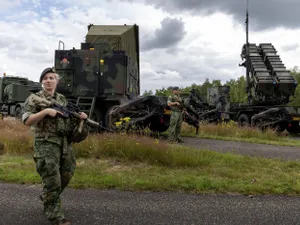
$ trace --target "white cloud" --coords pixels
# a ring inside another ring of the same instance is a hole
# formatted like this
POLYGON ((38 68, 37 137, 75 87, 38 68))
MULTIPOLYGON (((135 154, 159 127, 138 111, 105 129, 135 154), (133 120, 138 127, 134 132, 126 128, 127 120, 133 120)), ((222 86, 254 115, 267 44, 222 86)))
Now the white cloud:
POLYGON ((7 10, 21 5, 21 0, 0 0, 0 6, 1 4, 0 11, 1 12, 5 11, 7 10))
MULTIPOLYGON (((139 3, 132 3, 113 1, 102 1, 90 0, 82 1, 76 0, 72 2, 64 0, 58 2, 59 5, 52 4, 47 6, 47 14, 39 14, 41 10, 46 10, 46 6, 39 1, 28 1, 33 7, 18 13, 12 13, 0 19, 0 74, 7 72, 22 76, 26 76, 37 81, 41 71, 46 67, 53 65, 54 50, 58 48, 58 40, 64 41, 66 49, 79 48, 85 37, 88 23, 99 24, 138 24, 140 28, 140 42, 156 37, 154 31, 161 28, 161 22, 166 18, 181 18, 184 25, 185 35, 177 44, 165 49, 155 48, 145 52, 141 52, 141 94, 145 90, 153 90, 174 85, 184 87, 193 83, 202 83, 207 77, 211 80, 218 79, 225 81, 240 76, 246 71, 237 65, 241 63, 240 54, 241 48, 245 40, 245 34, 244 27, 238 24, 229 16, 221 13, 217 13, 204 17, 193 16, 183 13, 172 15, 150 6, 139 3)), ((281 28, 264 32, 250 32, 250 42, 258 43, 269 42, 273 43, 285 64, 289 69, 299 64, 300 48, 292 47, 300 45, 299 35, 300 30, 290 30, 281 28)), ((10 7, 11 11, 15 7, 20 6, 21 1, 2 1, 6 7, 10 7)))

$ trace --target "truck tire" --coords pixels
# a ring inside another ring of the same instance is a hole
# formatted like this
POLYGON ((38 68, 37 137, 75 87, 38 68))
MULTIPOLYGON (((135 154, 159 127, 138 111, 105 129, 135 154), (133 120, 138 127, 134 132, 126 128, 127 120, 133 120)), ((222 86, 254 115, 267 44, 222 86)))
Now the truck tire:
POLYGON ((250 119, 248 115, 246 114, 241 114, 238 118, 238 125, 241 127, 245 126, 249 126, 250 124, 250 119))
POLYGON ((167 131, 167 129, 170 127, 164 124, 160 124, 156 122, 153 123, 150 123, 149 129, 153 132, 157 132, 161 133, 167 131))
POLYGON ((284 131, 287 127, 285 123, 280 123, 276 125, 274 129, 275 131, 279 133, 284 131))
POLYGON ((297 124, 292 124, 292 126, 287 126, 286 129, 289 133, 293 134, 297 134, 300 133, 300 126, 297 124))
POLYGON ((169 122, 166 122, 165 119, 167 118, 164 118, 164 122, 162 124, 160 121, 160 117, 156 117, 158 116, 154 117, 153 117, 150 122, 149 129, 153 132, 157 132, 161 133, 167 131, 167 130, 169 127, 169 122))

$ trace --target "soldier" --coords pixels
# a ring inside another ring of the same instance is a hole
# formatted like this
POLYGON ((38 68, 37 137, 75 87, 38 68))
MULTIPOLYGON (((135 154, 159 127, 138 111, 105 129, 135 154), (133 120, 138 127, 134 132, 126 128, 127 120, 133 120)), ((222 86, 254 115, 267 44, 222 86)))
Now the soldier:
MULTIPOLYGON (((81 142, 87 135, 87 129, 84 128, 80 141, 72 140, 76 128, 80 121, 76 117, 76 124, 74 118, 64 118, 59 116, 60 112, 51 108, 47 108, 37 104, 32 100, 31 95, 26 99, 24 113, 22 117, 22 121, 25 125, 32 126, 34 133, 34 160, 36 164, 36 169, 42 180, 43 184, 43 192, 40 197, 44 205, 44 213, 52 225, 70 225, 71 223, 65 219, 62 209, 60 195, 69 183, 74 173, 75 167, 76 166, 75 155, 72 148, 72 142, 81 142)), ((58 83, 59 77, 53 68, 47 68, 41 73, 40 81, 44 89, 36 93, 37 96, 44 98, 50 101, 54 101, 66 107, 67 102, 65 97, 55 91, 58 83)), ((88 116, 84 113, 80 113, 80 119, 84 120, 88 116)))
POLYGON ((183 142, 182 138, 180 136, 182 121, 182 112, 183 108, 182 104, 183 104, 182 100, 180 96, 180 91, 178 87, 173 87, 173 89, 172 93, 168 98, 167 104, 171 109, 171 113, 169 131, 169 141, 174 142, 183 142))
POLYGON ((194 88, 190 90, 190 94, 189 95, 184 101, 184 105, 186 109, 185 117, 188 123, 188 124, 193 125, 196 129, 196 135, 198 135, 199 127, 199 121, 198 121, 200 110, 199 108, 203 108, 203 103, 200 97, 196 94, 196 90, 194 88))
POLYGON ((190 92, 189 96, 185 99, 184 104, 187 109, 193 113, 193 114, 198 115, 200 111, 199 109, 203 108, 204 106, 202 99, 196 94, 196 90, 194 88, 190 90, 190 92))
POLYGON ((225 119, 230 119, 228 118, 222 118, 222 115, 229 117, 230 107, 225 96, 220 96, 216 106, 217 112, 217 118, 218 122, 220 122, 224 120, 225 119))

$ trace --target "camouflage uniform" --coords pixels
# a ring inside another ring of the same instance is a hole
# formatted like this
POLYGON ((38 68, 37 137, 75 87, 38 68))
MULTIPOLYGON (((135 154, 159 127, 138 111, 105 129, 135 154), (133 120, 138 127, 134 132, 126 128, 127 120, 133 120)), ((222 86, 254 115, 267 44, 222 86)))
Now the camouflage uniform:
POLYGON ((228 102, 228 101, 225 96, 221 96, 219 99, 219 100, 216 106, 217 112, 217 114, 218 122, 224 121, 223 120, 227 118, 223 118, 222 117, 223 114, 225 116, 228 117, 229 120, 229 115, 224 112, 230 112, 230 106, 228 102))
MULTIPOLYGON (((182 121, 182 106, 175 105, 170 107, 171 109, 171 113, 169 131, 169 141, 177 141, 181 142, 182 140, 180 136, 182 121)), ((167 102, 169 103, 172 102, 178 102, 181 104, 182 104, 182 100, 180 96, 175 94, 171 94, 168 98, 167 102)))
POLYGON ((190 92, 189 96, 184 100, 184 104, 187 109, 192 113, 195 115, 198 115, 201 110, 204 106, 202 99, 196 93, 195 89, 191 89, 190 92))
MULTIPOLYGON (((34 160, 36 164, 36 169, 42 179, 43 185, 43 194, 42 198, 44 203, 44 212, 50 222, 54 223, 64 219, 64 215, 62 209, 60 195, 69 183, 73 175, 76 166, 75 155, 70 141, 68 141, 69 134, 74 132, 74 127, 80 122, 70 118, 65 118, 58 116, 55 117, 45 116, 46 117, 30 128, 34 131, 34 160)), ((25 109, 22 118, 23 124, 29 116, 47 108, 36 104, 31 99, 32 95, 30 95, 25 102, 25 109)), ((54 100, 61 105, 66 106, 67 102, 66 98, 62 95, 56 92, 53 97, 43 90, 35 94, 50 101, 54 100)))
POLYGON ((202 100, 201 102, 196 95, 194 90, 193 89, 190 91, 190 95, 184 100, 184 105, 186 109, 186 111, 184 114, 184 121, 193 126, 196 128, 196 135, 198 134, 199 128, 199 121, 198 121, 200 110, 199 108, 202 108, 203 106, 202 100))

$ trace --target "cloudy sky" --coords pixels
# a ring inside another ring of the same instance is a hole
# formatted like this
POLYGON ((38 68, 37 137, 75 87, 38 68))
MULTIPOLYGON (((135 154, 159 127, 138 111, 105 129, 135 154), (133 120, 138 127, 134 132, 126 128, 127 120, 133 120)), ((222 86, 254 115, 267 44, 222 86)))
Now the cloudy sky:
MULTIPOLYGON (((241 48, 245 40, 245 18, 246 0, 85 0, 0 0, 0 73, 6 72, 8 74, 28 77, 33 80, 37 81, 42 70, 46 67, 53 65, 54 50, 58 48, 59 39, 64 42, 67 49, 74 48, 80 48, 80 42, 84 41, 88 23, 103 25, 116 24, 137 24, 140 28, 141 64, 141 92, 175 85, 183 87, 196 83, 201 84, 207 77, 211 80, 218 79, 224 82, 244 74, 245 70, 237 65, 242 62, 240 56, 241 48)), ((251 43, 273 43, 286 67, 290 69, 296 66, 300 66, 300 15, 298 11, 300 4, 300 0, 250 0, 249 4, 250 22, 249 20, 250 32, 249 38, 251 43)))

